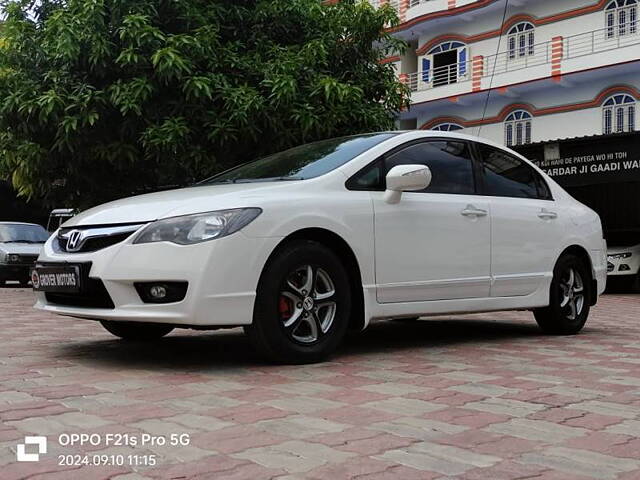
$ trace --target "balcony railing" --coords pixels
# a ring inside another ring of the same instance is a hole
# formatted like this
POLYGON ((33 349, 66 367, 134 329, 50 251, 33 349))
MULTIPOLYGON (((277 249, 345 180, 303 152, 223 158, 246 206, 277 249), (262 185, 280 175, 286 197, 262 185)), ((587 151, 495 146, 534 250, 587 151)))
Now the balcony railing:
MULTIPOLYGON (((640 44, 640 23, 632 32, 621 36, 608 27, 563 38, 562 62, 573 59, 613 50, 632 45, 640 44)), ((533 67, 552 63, 552 41, 535 44, 531 47, 527 46, 523 56, 519 48, 509 51, 484 57, 482 67, 482 74, 480 78, 512 72, 533 67)), ((403 75, 403 79, 413 92, 427 90, 447 85, 472 81, 472 59, 463 63, 457 63, 435 68, 429 71, 421 71, 403 75)))
POLYGON ((417 91, 430 89, 436 87, 457 83, 461 83, 470 80, 470 74, 471 62, 460 63, 452 64, 435 68, 427 72, 427 71, 412 73, 407 75, 404 81, 410 87, 411 91, 417 91))

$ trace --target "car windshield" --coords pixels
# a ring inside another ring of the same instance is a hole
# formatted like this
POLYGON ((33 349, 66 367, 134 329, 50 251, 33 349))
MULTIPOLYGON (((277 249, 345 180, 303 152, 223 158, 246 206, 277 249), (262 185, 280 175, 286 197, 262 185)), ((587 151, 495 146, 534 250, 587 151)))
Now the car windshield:
POLYGON ((336 138, 303 145, 250 162, 239 166, 203 181, 198 185, 207 185, 225 183, 240 183, 295 180, 305 180, 323 175, 343 165, 362 153, 395 135, 390 133, 371 134, 336 138))
POLYGON ((39 225, 17 224, 4 224, 0 226, 0 243, 43 243, 48 239, 49 235, 43 227, 39 225))

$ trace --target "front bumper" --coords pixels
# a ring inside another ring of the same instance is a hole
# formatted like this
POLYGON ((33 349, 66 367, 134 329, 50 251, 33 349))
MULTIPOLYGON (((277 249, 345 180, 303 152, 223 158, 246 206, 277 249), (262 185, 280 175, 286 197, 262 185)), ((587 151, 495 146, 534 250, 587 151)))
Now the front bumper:
POLYGON ((34 265, 32 264, 0 264, 0 279, 5 280, 22 280, 30 278, 30 272, 34 265))
POLYGON ((632 257, 620 259, 614 259, 608 258, 608 276, 632 276, 638 274, 640 269, 640 257, 637 255, 633 255, 632 257))
POLYGON ((89 278, 101 282, 113 304, 113 308, 91 308, 58 304, 42 292, 36 292, 37 301, 34 308, 57 314, 88 319, 164 323, 185 326, 228 326, 251 324, 257 285, 264 264, 279 239, 251 238, 239 231, 227 237, 184 247, 166 242, 135 245, 131 243, 131 237, 123 242, 95 252, 74 254, 55 252, 48 241, 37 263, 90 263, 89 278), (180 302, 161 304, 144 303, 133 285, 138 282, 155 282, 177 281, 188 282, 186 297, 180 302))

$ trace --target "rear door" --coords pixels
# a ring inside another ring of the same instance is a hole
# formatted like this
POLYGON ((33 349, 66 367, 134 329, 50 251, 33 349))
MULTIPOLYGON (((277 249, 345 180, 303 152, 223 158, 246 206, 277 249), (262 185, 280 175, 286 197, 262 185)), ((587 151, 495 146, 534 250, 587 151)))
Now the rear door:
POLYGON ((532 167, 521 159, 501 149, 478 143, 477 147, 482 163, 481 183, 483 191, 490 203, 492 248, 491 259, 492 284, 491 297, 525 296, 533 293, 544 284, 551 276, 556 259, 557 239, 561 237, 561 229, 563 212, 551 197, 549 188, 542 176, 532 167))

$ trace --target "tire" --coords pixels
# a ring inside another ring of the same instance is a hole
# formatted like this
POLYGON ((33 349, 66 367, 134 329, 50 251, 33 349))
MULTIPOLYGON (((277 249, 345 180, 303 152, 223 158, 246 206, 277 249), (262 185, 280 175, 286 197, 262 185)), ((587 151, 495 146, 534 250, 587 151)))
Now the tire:
POLYGON ((351 290, 348 275, 341 261, 335 253, 320 243, 299 239, 282 247, 268 263, 261 276, 258 286, 252 324, 245 327, 245 331, 256 349, 270 360, 281 363, 300 364, 319 362, 336 350, 346 333, 351 312, 351 290))
POLYGON ((630 286, 630 292, 633 293, 640 293, 640 271, 634 278, 630 286))
POLYGON ((99 321, 105 329, 112 334, 124 340, 139 341, 150 341, 160 339, 172 331, 173 327, 169 325, 151 323, 133 322, 109 321, 99 321))
POLYGON ((550 306, 534 311, 535 318, 543 333, 559 335, 570 335, 577 334, 583 327, 587 320, 590 310, 592 276, 589 268, 581 258, 571 254, 566 254, 559 259, 555 267, 550 292, 550 306))

